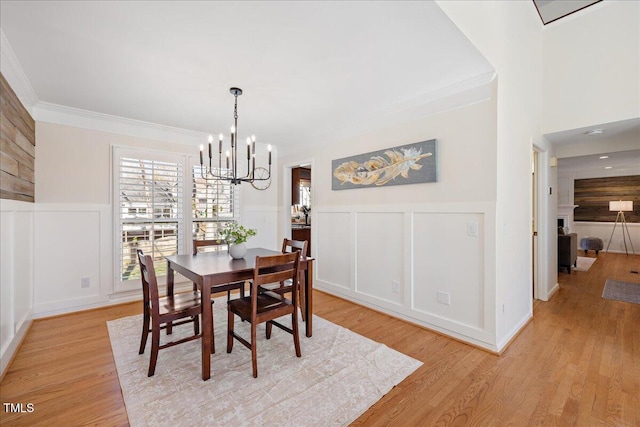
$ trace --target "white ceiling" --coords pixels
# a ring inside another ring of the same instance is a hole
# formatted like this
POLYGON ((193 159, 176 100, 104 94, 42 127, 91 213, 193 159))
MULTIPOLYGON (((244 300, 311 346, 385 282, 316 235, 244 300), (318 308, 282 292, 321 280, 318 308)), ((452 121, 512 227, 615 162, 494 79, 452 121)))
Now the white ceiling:
POLYGON ((559 172, 578 174, 591 177, 623 175, 634 175, 640 172, 640 118, 621 121, 590 126, 544 135, 548 140, 557 147, 559 172), (593 135, 592 131, 601 131, 593 135))
POLYGON ((239 99, 239 132, 241 137, 254 132, 259 141, 285 148, 384 114, 428 99, 434 92, 493 72, 492 67, 434 2, 169 2, 104 2, 6 1, 1 3, 1 27, 39 101, 206 133, 227 133, 232 122, 233 100, 228 88, 236 85, 245 91, 239 99))

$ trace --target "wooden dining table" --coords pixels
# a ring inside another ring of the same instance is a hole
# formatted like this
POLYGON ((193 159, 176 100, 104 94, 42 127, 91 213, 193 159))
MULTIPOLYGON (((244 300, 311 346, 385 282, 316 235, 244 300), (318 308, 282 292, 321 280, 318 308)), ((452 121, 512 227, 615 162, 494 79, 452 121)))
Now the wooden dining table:
MULTIPOLYGON (((174 272, 177 272, 195 283, 200 291, 202 310, 202 337, 201 341, 202 363, 202 379, 207 381, 210 377, 211 355, 213 344, 212 335, 213 315, 212 306, 210 302, 210 294, 217 293, 216 288, 234 282, 249 280, 253 278, 256 256, 268 256, 280 254, 282 252, 261 248, 250 248, 242 259, 232 259, 227 252, 203 252, 196 255, 174 255, 165 257, 168 263, 167 280, 167 295, 174 295, 174 272)), ((301 255, 300 262, 300 284, 303 288, 303 300, 301 306, 306 327, 306 337, 312 337, 312 299, 313 277, 313 264, 314 258, 301 255)))

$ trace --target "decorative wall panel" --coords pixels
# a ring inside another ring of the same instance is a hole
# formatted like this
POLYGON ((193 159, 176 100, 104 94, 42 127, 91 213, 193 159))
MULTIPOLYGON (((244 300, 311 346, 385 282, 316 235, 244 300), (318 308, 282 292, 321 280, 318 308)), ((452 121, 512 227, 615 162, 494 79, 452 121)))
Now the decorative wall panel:
POLYGON ((405 284, 403 272, 404 264, 404 213, 384 212, 366 212, 357 214, 356 220, 357 224, 356 275, 356 291, 362 293, 388 301, 402 303, 405 284))
POLYGON ((340 212, 320 212, 316 215, 315 224, 315 228, 317 235, 321 235, 323 239, 317 239, 312 236, 312 241, 317 242, 317 254, 313 255, 317 260, 315 269, 318 280, 343 288, 352 288, 352 267, 353 263, 351 258, 352 248, 352 232, 351 217, 350 213, 340 212))
POLYGON ((574 211, 574 220, 579 221, 602 222, 614 222, 616 219, 616 212, 609 211, 609 202, 620 200, 633 201, 633 212, 625 212, 625 217, 627 222, 636 223, 640 223, 640 175, 584 179, 576 179, 574 182, 574 204, 579 206, 574 211))
POLYGON ((35 188, 35 121, 21 103, 1 73, 0 74, 0 198, 30 202, 34 202, 35 188))

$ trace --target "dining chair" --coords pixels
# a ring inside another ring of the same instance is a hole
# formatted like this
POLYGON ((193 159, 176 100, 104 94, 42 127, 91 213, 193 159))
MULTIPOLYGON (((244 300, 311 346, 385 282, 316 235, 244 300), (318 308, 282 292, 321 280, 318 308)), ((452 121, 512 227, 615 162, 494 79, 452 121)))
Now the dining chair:
MULTIPOLYGON (((306 256, 308 252, 308 240, 301 241, 284 238, 281 253, 289 253, 299 251, 301 256, 306 256)), ((299 294, 299 299, 302 317, 303 321, 306 321, 305 314, 305 287, 302 283, 298 286, 299 294)), ((303 273, 301 270, 299 280, 304 281, 303 273)))
MULTIPOLYGON (((158 287, 152 255, 145 255, 142 250, 138 249, 137 254, 140 266, 143 291, 143 326, 139 354, 143 354, 145 350, 148 334, 152 334, 150 363, 148 373, 149 377, 154 376, 159 350, 190 341, 201 338, 199 319, 202 312, 200 301, 200 293, 196 291, 177 294, 172 296, 160 297, 158 287), (187 337, 160 345, 160 331, 167 328, 168 324, 175 326, 193 322, 194 334, 187 337)), ((215 352, 214 346, 211 353, 215 352)))
POLYGON ((298 280, 294 280, 298 275, 300 260, 298 252, 262 257, 256 256, 251 295, 228 301, 227 353, 231 353, 235 339, 251 350, 253 377, 257 379, 257 350, 256 345, 257 325, 266 322, 266 339, 270 338, 273 325, 293 335, 296 356, 301 357, 297 312, 298 304, 298 280), (251 328, 251 335, 250 340, 243 338, 234 331, 234 318, 237 314, 241 320, 250 322, 251 328), (278 282, 289 284, 272 290, 260 291, 260 285, 278 282), (275 319, 288 314, 291 315, 291 328, 279 323, 275 319), (285 297, 286 293, 291 293, 291 300, 285 297))
MULTIPOLYGON (((228 244, 225 240, 221 239, 201 239, 203 240, 193 239, 193 255, 197 255, 200 248, 213 247, 219 249, 225 246, 228 248, 228 244)), ((231 298, 231 291, 237 289, 238 289, 242 298, 245 294, 245 281, 235 282, 227 284, 223 286, 218 286, 216 291, 222 292, 227 291, 227 300, 229 301, 231 298)), ((197 285, 194 283, 193 285, 194 291, 197 290, 197 285)))

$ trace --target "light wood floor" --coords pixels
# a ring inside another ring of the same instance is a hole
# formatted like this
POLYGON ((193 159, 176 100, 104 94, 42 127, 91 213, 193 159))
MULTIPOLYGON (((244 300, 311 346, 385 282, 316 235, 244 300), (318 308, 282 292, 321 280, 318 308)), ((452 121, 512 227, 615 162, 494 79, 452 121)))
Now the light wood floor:
MULTIPOLYGON (((314 293, 316 314, 422 361, 424 365, 391 391, 357 420, 353 425, 440 426, 456 425, 502 426, 511 425, 640 426, 640 305, 602 299, 601 294, 606 278, 639 283, 640 275, 629 272, 640 269, 640 257, 601 253, 589 272, 560 273, 560 288, 551 301, 536 303, 533 318, 502 356, 496 356, 418 327, 319 292, 314 293)), ((113 360, 105 321, 141 312, 137 303, 35 321, 0 386, 0 400, 4 403, 34 403, 34 413, 12 414, 0 412, 1 425, 58 426, 92 425, 109 426, 129 425, 113 360)))

